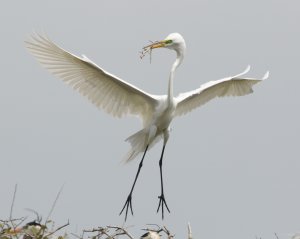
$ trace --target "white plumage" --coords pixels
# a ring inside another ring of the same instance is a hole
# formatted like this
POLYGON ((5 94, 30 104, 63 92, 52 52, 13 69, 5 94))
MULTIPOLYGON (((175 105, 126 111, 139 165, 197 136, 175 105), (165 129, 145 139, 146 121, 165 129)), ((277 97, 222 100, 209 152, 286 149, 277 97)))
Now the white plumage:
POLYGON ((143 129, 132 135, 127 140, 131 145, 131 149, 126 156, 126 160, 129 161, 133 159, 142 152, 144 152, 133 186, 121 213, 126 205, 126 220, 129 205, 132 213, 131 198, 133 189, 141 168, 146 151, 163 137, 163 148, 160 160, 161 184, 161 194, 158 209, 162 206, 162 218, 164 213, 164 205, 169 210, 165 201, 163 190, 162 173, 162 162, 165 146, 169 137, 169 127, 173 118, 177 116, 183 115, 217 97, 232 96, 242 96, 253 92, 252 86, 268 77, 268 73, 261 79, 243 78, 241 77, 249 71, 250 67, 240 74, 215 81, 211 81, 202 85, 197 89, 192 91, 180 94, 176 97, 173 96, 173 82, 175 70, 182 62, 184 57, 186 46, 183 37, 177 33, 172 33, 165 40, 153 43, 145 48, 152 49, 163 47, 176 51, 177 56, 170 73, 167 95, 152 95, 105 71, 85 56, 79 57, 72 54, 61 48, 46 37, 38 34, 33 35, 31 39, 26 42, 26 46, 42 65, 55 75, 60 78, 88 99, 99 108, 116 117, 122 117, 128 115, 137 115, 143 120, 143 129))
POLYGON ((175 98, 176 102, 177 102, 176 115, 177 116, 183 115, 206 103, 214 98, 218 97, 235 96, 241 96, 249 94, 253 92, 252 87, 254 84, 258 83, 263 80, 268 78, 270 72, 266 72, 262 79, 242 78, 241 77, 250 71, 250 66, 248 66, 243 72, 234 76, 225 78, 219 80, 213 81, 208 82, 200 86, 198 89, 184 93, 179 94, 179 96, 175 98))
POLYGON ((161 237, 158 232, 154 231, 148 231, 148 232, 144 234, 139 238, 142 239, 160 239, 161 237))

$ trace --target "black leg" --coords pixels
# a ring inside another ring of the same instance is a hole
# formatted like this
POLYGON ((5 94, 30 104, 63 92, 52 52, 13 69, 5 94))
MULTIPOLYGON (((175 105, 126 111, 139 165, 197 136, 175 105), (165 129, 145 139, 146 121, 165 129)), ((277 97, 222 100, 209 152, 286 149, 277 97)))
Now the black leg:
POLYGON ((162 168, 162 164, 165 147, 165 143, 162 150, 161 157, 159 163, 160 171, 161 187, 161 195, 157 198, 159 198, 159 203, 157 211, 158 212, 161 206, 162 212, 162 219, 164 219, 164 205, 170 214, 170 211, 167 205, 164 195, 163 183, 162 168))
POLYGON ((135 179, 130 192, 124 205, 120 213, 118 214, 121 215, 125 208, 126 206, 125 222, 127 219, 128 209, 130 206, 131 213, 133 216, 132 201, 132 193, 133 191, 138 177, 141 169, 143 165, 143 161, 148 148, 148 144, 145 150, 142 158, 139 165, 137 173, 135 177, 135 179))

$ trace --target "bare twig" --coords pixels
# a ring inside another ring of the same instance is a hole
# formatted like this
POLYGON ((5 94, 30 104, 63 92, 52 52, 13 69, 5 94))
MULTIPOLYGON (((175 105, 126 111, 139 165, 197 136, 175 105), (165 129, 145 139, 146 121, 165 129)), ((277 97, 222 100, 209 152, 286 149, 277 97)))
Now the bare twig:
POLYGON ((64 187, 64 186, 63 184, 59 191, 55 199, 55 201, 54 201, 50 211, 46 219, 45 224, 46 224, 50 217, 55 207, 61 193, 64 187))
POLYGON ((42 216, 39 215, 37 211, 34 210, 29 208, 26 208, 24 209, 35 214, 36 216, 36 220, 34 221, 38 221, 36 222, 41 223, 42 219, 42 216))
POLYGON ((94 228, 90 230, 83 230, 84 233, 89 232, 89 233, 93 232, 97 232, 99 233, 95 236, 92 237, 94 238, 99 238, 103 235, 106 235, 108 239, 109 238, 113 238, 115 237, 109 234, 108 233, 108 228, 98 227, 99 228, 94 228))
POLYGON ((28 217, 25 217, 21 218, 18 224, 16 224, 16 228, 20 226, 27 218, 28 217))
POLYGON ((165 227, 167 226, 163 226, 164 230, 163 231, 167 234, 168 238, 168 239, 172 239, 175 235, 171 234, 171 232, 165 227))
POLYGON ((27 218, 26 217, 22 217, 20 218, 8 220, 0 220, 0 222, 4 224, 17 221, 23 221, 27 218))
MULTIPOLYGON (((112 239, 110 238, 115 238, 113 237, 112 236, 108 234, 107 229, 102 228, 104 229, 100 232, 103 232, 101 233, 107 236, 107 238, 112 239)), ((100 236, 102 236, 101 234, 100 236)))
POLYGON ((102 231, 107 229, 108 228, 99 227, 98 228, 94 228, 89 230, 87 229, 83 230, 83 232, 90 232, 88 233, 93 232, 102 232, 102 231))
POLYGON ((141 230, 151 231, 159 233, 165 229, 161 228, 158 224, 145 224, 148 225, 155 226, 159 229, 156 230, 152 229, 149 228, 143 229, 141 230))
POLYGON ((83 239, 83 237, 79 236, 78 235, 74 233, 70 233, 71 235, 79 239, 83 239))
POLYGON ((141 49, 143 50, 139 52, 140 54, 140 59, 143 59, 148 53, 150 56, 150 63, 151 65, 152 57, 152 50, 153 48, 151 46, 156 43, 158 43, 158 41, 153 41, 149 40, 149 41, 151 44, 146 46, 141 49))
POLYGON ((10 213, 9 220, 12 221, 13 208, 14 206, 16 196, 17 190, 17 186, 19 185, 15 184, 13 198, 10 210, 10 213))
POLYGON ((123 234, 127 235, 130 239, 134 239, 134 237, 130 234, 129 233, 126 229, 120 227, 114 226, 107 226, 107 228, 112 228, 117 230, 118 232, 118 230, 121 231, 121 234, 117 234, 119 235, 123 235, 123 234))
POLYGON ((59 227, 53 231, 45 235, 44 237, 47 237, 51 235, 65 227, 69 225, 69 220, 67 223, 59 227))
POLYGON ((279 238, 276 232, 274 233, 277 239, 279 239, 279 238))

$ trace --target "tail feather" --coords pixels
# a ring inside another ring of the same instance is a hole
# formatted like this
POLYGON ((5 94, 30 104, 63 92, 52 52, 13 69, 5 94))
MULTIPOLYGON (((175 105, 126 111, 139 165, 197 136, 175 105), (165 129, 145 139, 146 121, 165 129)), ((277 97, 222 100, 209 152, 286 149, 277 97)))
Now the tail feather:
POLYGON ((136 156, 144 150, 146 146, 146 140, 148 133, 143 129, 139 131, 127 138, 125 141, 130 143, 131 144, 131 148, 127 154, 125 156, 124 160, 126 163, 133 160, 136 156))
MULTIPOLYGON (((130 143, 131 147, 131 148, 124 158, 124 162, 127 163, 131 161, 137 157, 140 153, 144 152, 145 148, 146 148, 148 139, 149 133, 147 130, 143 129, 139 131, 127 138, 125 141, 130 143)), ((155 145, 162 137, 155 137, 155 138, 150 144, 148 148, 149 149, 155 145)))

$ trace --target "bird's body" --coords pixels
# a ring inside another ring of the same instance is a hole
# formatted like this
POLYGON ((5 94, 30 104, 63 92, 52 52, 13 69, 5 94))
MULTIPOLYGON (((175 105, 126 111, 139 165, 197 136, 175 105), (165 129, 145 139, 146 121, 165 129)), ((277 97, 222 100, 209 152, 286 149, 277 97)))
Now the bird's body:
POLYGON ((198 89, 187 92, 174 97, 173 92, 173 87, 174 75, 176 70, 182 62, 185 54, 186 46, 183 37, 177 33, 171 33, 165 40, 154 43, 144 48, 150 50, 161 47, 170 49, 175 51, 177 55, 176 59, 171 68, 168 84, 168 90, 167 95, 153 95, 146 92, 105 71, 85 56, 79 57, 68 52, 58 46, 46 37, 39 35, 32 36, 31 40, 26 42, 27 47, 30 51, 39 61, 44 66, 54 74, 61 78, 72 87, 90 100, 95 105, 113 116, 118 117, 129 115, 137 115, 143 120, 143 128, 139 131, 132 135, 126 140, 131 144, 131 148, 126 157, 126 161, 130 161, 143 152, 144 153, 141 161, 132 187, 125 204, 121 212, 126 208, 126 219, 129 206, 133 214, 131 202, 132 193, 142 165, 146 152, 150 148, 161 139, 163 139, 163 148, 159 163, 160 167, 161 185, 161 192, 158 209, 162 207, 162 217, 164 214, 164 206, 169 210, 165 201, 164 195, 162 175, 162 162, 165 146, 169 138, 170 124, 173 119, 178 116, 183 115, 196 108, 204 104, 213 98, 227 96, 240 96, 252 93, 252 86, 255 84, 268 77, 268 73, 261 79, 242 78, 240 77, 249 71, 249 67, 243 72, 235 76, 229 77, 216 81, 212 81, 202 85, 198 89))
POLYGON ((156 231, 153 231, 149 230, 149 231, 141 236, 140 239, 159 239, 162 237, 158 234, 160 233, 156 231))
POLYGON ((23 238, 26 238, 31 239, 38 235, 43 226, 43 225, 36 221, 32 221, 30 222, 25 224, 24 226, 20 227, 11 228, 8 232, 8 234, 18 235, 19 234, 25 234, 23 238))
POLYGON ((175 102, 169 103, 167 97, 168 96, 161 96, 159 100, 157 105, 155 109, 155 114, 152 115, 151 120, 144 126, 145 127, 125 140, 131 143, 131 149, 125 157, 125 161, 129 161, 133 159, 140 153, 144 151, 147 145, 152 146, 162 138, 167 141, 169 134, 169 126, 174 116, 174 111, 175 113, 176 106, 175 102))

